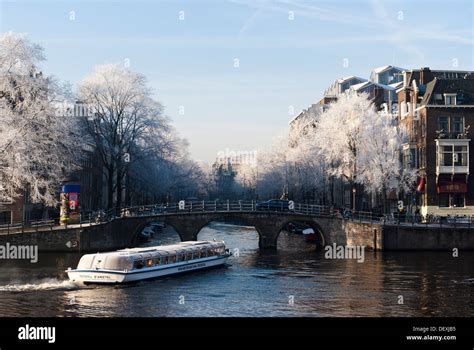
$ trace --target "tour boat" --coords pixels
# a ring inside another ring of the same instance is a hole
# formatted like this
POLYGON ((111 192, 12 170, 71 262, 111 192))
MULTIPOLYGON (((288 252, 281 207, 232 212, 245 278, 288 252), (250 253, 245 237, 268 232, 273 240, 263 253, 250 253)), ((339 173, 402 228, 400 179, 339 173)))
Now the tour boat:
POLYGON ((85 284, 114 284, 131 282, 197 270, 223 265, 232 254, 226 249, 224 241, 188 241, 170 245, 125 249, 112 252, 89 254, 82 256, 76 269, 66 269, 70 280, 81 282, 85 284))

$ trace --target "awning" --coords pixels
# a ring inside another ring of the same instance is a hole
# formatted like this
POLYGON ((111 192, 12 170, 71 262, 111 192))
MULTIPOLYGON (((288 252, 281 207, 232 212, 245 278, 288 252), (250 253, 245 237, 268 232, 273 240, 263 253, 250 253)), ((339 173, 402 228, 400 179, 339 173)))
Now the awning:
POLYGON ((447 179, 439 179, 437 186, 437 192, 440 193, 467 193, 467 183, 461 179, 457 179, 455 178, 451 181, 447 179))

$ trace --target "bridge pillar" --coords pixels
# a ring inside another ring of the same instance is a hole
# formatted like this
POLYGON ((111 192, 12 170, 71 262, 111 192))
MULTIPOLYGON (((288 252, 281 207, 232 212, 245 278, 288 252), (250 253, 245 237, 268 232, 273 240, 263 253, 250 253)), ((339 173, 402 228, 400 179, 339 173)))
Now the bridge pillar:
POLYGON ((262 249, 277 249, 277 239, 280 232, 279 228, 272 225, 256 225, 255 227, 259 235, 259 248, 262 249))
POLYGON ((165 217, 164 221, 169 225, 173 227, 180 237, 181 241, 196 241, 198 234, 203 226, 207 223, 206 218, 193 218, 190 220, 184 216, 178 216, 174 217, 170 216, 169 217, 165 217))

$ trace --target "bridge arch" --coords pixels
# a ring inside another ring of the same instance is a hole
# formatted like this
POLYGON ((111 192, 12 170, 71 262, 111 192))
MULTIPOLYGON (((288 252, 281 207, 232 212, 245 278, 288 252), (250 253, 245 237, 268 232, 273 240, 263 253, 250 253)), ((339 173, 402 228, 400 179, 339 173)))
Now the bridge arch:
POLYGON ((140 234, 145 227, 154 222, 165 222, 167 226, 168 226, 172 227, 178 236, 179 240, 180 241, 184 241, 183 236, 180 232, 180 230, 175 227, 172 223, 168 223, 161 217, 154 217, 149 219, 148 219, 141 222, 136 226, 135 227, 131 237, 131 242, 132 246, 137 246, 140 242, 139 238, 140 234))
POLYGON ((313 229, 317 234, 318 239, 317 243, 320 248, 328 242, 325 235, 325 231, 315 218, 289 213, 267 212, 253 212, 224 212, 184 214, 176 216, 172 216, 164 220, 177 229, 182 240, 197 240, 201 230, 212 222, 218 221, 224 219, 232 219, 240 221, 246 225, 254 227, 258 234, 259 238, 259 247, 262 249, 268 248, 273 249, 277 249, 277 240, 281 232, 287 223, 292 222, 297 222, 304 223, 313 229))
MULTIPOLYGON (((234 221, 232 222, 237 222, 243 226, 253 227, 256 232, 258 237, 258 242, 260 242, 262 238, 262 234, 258 224, 247 215, 243 215, 239 213, 218 213, 212 216, 208 221, 200 223, 199 227, 197 228, 196 239, 198 239, 200 234, 205 228, 210 226, 212 223, 234 221)), ((238 224, 235 225, 238 226, 238 224)))
POLYGON ((326 245, 327 240, 326 240, 324 231, 319 223, 313 219, 293 217, 294 218, 289 219, 289 218, 285 221, 283 221, 283 225, 281 226, 278 234, 277 239, 281 232, 285 230, 290 223, 297 223, 306 225, 314 230, 314 231, 316 235, 316 241, 317 249, 320 249, 326 245))

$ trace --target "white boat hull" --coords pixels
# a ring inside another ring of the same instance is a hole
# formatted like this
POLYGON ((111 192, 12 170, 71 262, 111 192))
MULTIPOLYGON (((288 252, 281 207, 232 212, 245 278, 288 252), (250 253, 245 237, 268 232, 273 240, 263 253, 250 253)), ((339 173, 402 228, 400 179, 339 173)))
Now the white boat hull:
POLYGON ((225 255, 205 258, 165 265, 148 268, 145 267, 139 270, 127 271, 103 270, 67 270, 68 276, 70 280, 80 282, 87 284, 115 284, 133 282, 148 279, 171 275, 214 267, 225 264, 230 255, 229 253, 225 255))

